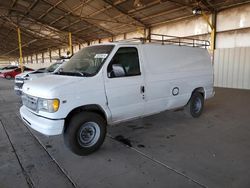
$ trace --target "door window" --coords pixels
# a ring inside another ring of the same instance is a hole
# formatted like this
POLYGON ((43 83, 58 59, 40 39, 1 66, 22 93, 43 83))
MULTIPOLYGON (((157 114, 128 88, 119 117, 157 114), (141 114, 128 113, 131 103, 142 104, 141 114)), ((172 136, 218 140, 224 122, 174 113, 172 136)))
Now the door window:
POLYGON ((122 77, 132 76, 136 76, 141 74, 140 70, 138 53, 137 49, 134 47, 120 47, 112 59, 108 66, 108 70, 107 68, 109 78, 122 77))

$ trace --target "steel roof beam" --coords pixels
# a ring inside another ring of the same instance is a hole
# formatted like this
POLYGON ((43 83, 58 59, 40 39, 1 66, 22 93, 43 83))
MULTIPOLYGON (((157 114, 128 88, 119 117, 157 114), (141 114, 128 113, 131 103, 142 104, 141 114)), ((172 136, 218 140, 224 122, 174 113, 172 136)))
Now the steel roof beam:
POLYGON ((221 8, 217 8, 219 12, 220 11, 230 8, 240 6, 247 4, 250 4, 250 0, 242 2, 232 4, 230 5, 225 5, 228 3, 226 2, 214 4, 215 7, 222 6, 221 8))
POLYGON ((211 13, 216 12, 216 10, 212 4, 208 1, 206 0, 200 0, 202 3, 211 13))
POLYGON ((109 0, 103 0, 103 1, 114 8, 121 13, 125 15, 129 18, 133 20, 133 21, 138 23, 145 28, 147 27, 145 23, 144 23, 140 20, 132 16, 128 13, 124 11, 124 10, 117 6, 118 5, 113 4, 113 2, 109 0))
MULTIPOLYGON (((62 8, 58 7, 55 7, 59 10, 64 12, 66 13, 62 16, 61 16, 54 21, 49 24, 50 25, 52 25, 60 20, 64 18, 68 15, 73 15, 71 16, 75 17, 80 20, 82 19, 83 22, 83 19, 85 23, 86 22, 88 24, 94 26, 92 27, 97 27, 105 32, 110 34, 111 36, 114 34, 107 29, 95 23, 88 21, 86 21, 86 19, 78 15, 77 15, 73 13, 81 7, 82 6, 79 6, 69 11, 66 10, 62 8)), ((52 6, 53 6, 53 4, 46 0, 41 0, 44 2, 52 6)), ((89 0, 86 2, 91 1, 89 0)))
POLYGON ((46 12, 39 16, 37 20, 41 20, 43 18, 49 13, 53 10, 64 1, 62 0, 59 1, 54 5, 49 8, 46 12))
MULTIPOLYGON (((99 15, 99 14, 104 12, 112 8, 114 8, 110 5, 107 6, 99 10, 95 11, 95 12, 90 14, 88 17, 93 17, 91 16, 99 15)), ((127 1, 125 0, 119 0, 114 2, 113 1, 113 5, 118 5, 123 3, 127 1)))
POLYGON ((193 5, 189 3, 186 3, 182 1, 174 0, 165 0, 176 4, 177 4, 181 6, 187 6, 188 7, 193 8, 193 5))
POLYGON ((187 7, 185 6, 181 7, 180 7, 167 11, 163 11, 159 13, 147 16, 142 18, 141 20, 144 20, 142 21, 146 20, 161 16, 168 14, 170 14, 184 9, 185 8, 187 7))

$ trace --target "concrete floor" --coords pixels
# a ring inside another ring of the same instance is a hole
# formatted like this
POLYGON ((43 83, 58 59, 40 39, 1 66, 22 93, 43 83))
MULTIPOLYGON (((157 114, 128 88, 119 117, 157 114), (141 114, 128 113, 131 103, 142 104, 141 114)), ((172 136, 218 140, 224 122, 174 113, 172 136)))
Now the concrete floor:
POLYGON ((171 187, 227 187, 250 187, 250 91, 216 88, 216 96, 205 103, 205 109, 203 115, 198 119, 193 119, 185 116, 182 111, 166 112, 160 114, 108 128, 108 135, 104 144, 99 151, 89 156, 82 157, 74 155, 64 147, 62 136, 46 137, 27 128, 20 120, 18 110, 20 106, 20 99, 13 93, 13 80, 0 79, 0 188, 25 187, 85 187, 103 188, 114 187, 124 188, 171 187), (130 140, 132 147, 127 146, 112 138, 119 135, 130 140))

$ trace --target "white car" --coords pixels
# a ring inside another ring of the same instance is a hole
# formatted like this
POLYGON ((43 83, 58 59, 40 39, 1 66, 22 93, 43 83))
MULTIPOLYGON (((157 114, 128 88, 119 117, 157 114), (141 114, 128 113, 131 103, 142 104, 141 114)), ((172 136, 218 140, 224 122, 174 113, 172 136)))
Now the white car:
POLYGON ((153 43, 118 42, 116 43, 100 44, 84 48, 74 55, 64 66, 62 71, 57 74, 49 75, 25 84, 23 90, 23 105, 20 109, 20 113, 23 121, 29 126, 35 130, 45 135, 56 135, 63 134, 65 143, 71 151, 79 155, 87 155, 97 150, 103 144, 106 133, 106 126, 158 113, 167 110, 179 108, 184 106, 191 116, 196 118, 200 116, 203 110, 204 100, 214 96, 213 83, 213 70, 209 53, 205 48, 174 45, 165 45, 153 43))
POLYGON ((22 73, 17 75, 15 78, 15 84, 14 89, 16 94, 20 96, 22 95, 22 90, 23 84, 29 81, 42 77, 46 75, 51 74, 58 72, 65 62, 66 62, 70 59, 58 59, 56 63, 53 64, 46 68, 39 69, 35 71, 25 72, 22 73))

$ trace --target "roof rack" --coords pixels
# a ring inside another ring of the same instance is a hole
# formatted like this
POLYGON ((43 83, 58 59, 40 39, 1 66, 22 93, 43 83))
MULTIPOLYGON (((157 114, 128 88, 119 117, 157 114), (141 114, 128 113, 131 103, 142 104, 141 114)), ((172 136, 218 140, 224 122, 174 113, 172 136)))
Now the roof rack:
POLYGON ((210 47, 210 42, 208 40, 204 40, 188 37, 181 37, 168 35, 156 34, 151 34, 146 38, 141 37, 139 38, 134 38, 117 41, 118 42, 133 42, 152 43, 159 43, 163 45, 172 45, 170 44, 181 46, 188 46, 192 47, 207 48, 209 45, 210 47))

